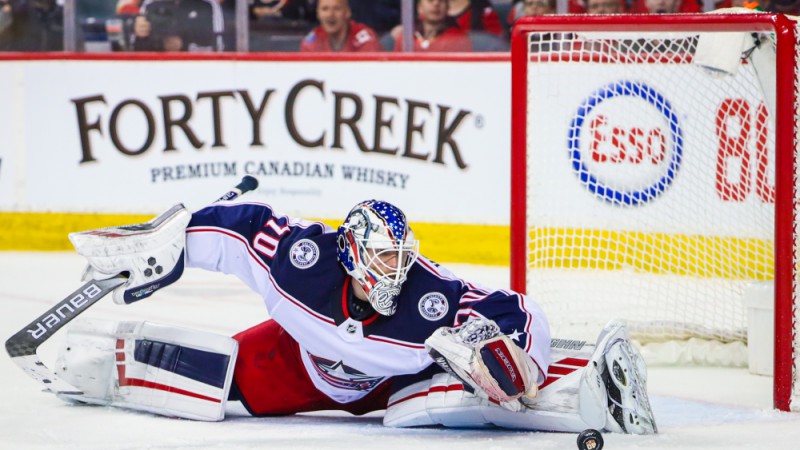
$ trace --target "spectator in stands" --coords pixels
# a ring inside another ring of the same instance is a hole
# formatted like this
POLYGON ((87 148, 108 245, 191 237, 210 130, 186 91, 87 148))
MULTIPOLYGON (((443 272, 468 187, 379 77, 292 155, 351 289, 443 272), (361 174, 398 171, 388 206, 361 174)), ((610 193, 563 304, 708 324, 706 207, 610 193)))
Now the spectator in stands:
POLYGON ((184 43, 183 38, 180 33, 176 32, 167 32, 162 38, 162 43, 163 51, 170 52, 177 52, 186 50, 184 43))
MULTIPOLYGON (((448 16, 449 0, 418 0, 417 7, 418 22, 415 27, 414 42, 414 51, 421 52, 457 52, 472 51, 472 44, 467 33, 458 26, 454 19, 448 16)), ((402 38, 397 38, 395 44, 395 51, 402 51, 402 38)))
POLYGON ((266 18, 277 17, 283 17, 284 12, 283 8, 287 6, 288 0, 250 0, 250 13, 252 17, 257 20, 266 18))
MULTIPOLYGON (((314 10, 309 0, 249 0, 249 10, 251 20, 261 21, 278 19, 299 20, 303 20, 312 19, 313 14, 308 13, 314 10)), ((226 0, 234 3, 236 0, 226 0)))
POLYGON ((151 22, 143 15, 137 15, 134 19, 130 45, 129 48, 135 51, 163 51, 163 42, 153 35, 151 22))
POLYGON ((401 22, 401 0, 350 0, 350 6, 354 20, 364 24, 371 28, 379 35, 389 32, 397 25, 401 22))
POLYGON ((219 5, 223 19, 222 32, 222 49, 225 50, 232 51, 236 49, 236 0, 216 0, 219 5))
POLYGON ((453 18, 462 30, 469 31, 485 32, 503 38, 504 32, 497 13, 488 0, 450 0, 449 3, 448 13, 449 17, 453 18))
POLYGON ((303 40, 300 47, 300 51, 333 52, 357 52, 382 51, 383 49, 375 32, 365 25, 352 20, 352 13, 349 6, 348 0, 318 0, 317 15, 320 25, 312 30, 303 40))
POLYGON ((537 16, 555 14, 556 12, 556 0, 524 0, 523 5, 523 16, 537 16))
POLYGON ((63 50, 63 7, 54 0, 4 0, 0 4, 5 17, 5 26, 0 32, 0 51, 58 51, 63 50))
POLYGON ((153 32, 152 25, 145 15, 140 15, 135 17, 133 24, 133 30, 128 48, 133 51, 165 51, 170 52, 185 51, 183 39, 176 27, 166 27, 158 33, 153 32))
POLYGON ((509 12, 508 22, 512 28, 514 24, 520 17, 527 16, 536 16, 547 15, 556 13, 556 0, 524 0, 515 4, 509 12))
POLYGON ((679 4, 679 0, 645 0, 644 3, 647 12, 654 14, 675 13, 677 12, 677 8, 679 4))
POLYGON ((622 0, 587 0, 586 7, 586 12, 589 14, 619 14, 624 12, 624 8, 622 0))
POLYGON ((11 5, 8 0, 0 0, 0 35, 4 31, 11 25, 12 21, 12 9, 11 5))
POLYGON ((701 12, 702 10, 697 0, 634 0, 630 13, 651 13, 655 14, 674 13, 692 13, 701 12))
POLYGON ((790 15, 800 15, 800 0, 766 0, 765 10, 767 11, 785 14, 790 15))
POLYGON ((165 37, 169 38, 169 49, 175 49, 177 41, 176 37, 180 37, 182 49, 190 51, 223 51, 225 47, 223 39, 224 25, 224 19, 220 5, 217 0, 144 0, 141 6, 141 10, 151 24, 153 35, 163 42, 166 42, 165 37))
POLYGON ((119 15, 124 15, 135 16, 139 15, 141 6, 142 0, 118 0, 116 7, 116 13, 119 15))

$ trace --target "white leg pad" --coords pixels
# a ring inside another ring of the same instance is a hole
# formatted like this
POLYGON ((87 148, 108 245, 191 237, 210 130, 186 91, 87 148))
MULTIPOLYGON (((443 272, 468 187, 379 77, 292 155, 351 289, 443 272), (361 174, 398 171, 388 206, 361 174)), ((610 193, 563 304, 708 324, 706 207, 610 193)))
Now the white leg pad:
POLYGON ((490 426, 522 430, 577 432, 590 428, 616 432, 647 434, 656 432, 655 423, 646 393, 646 370, 638 353, 630 344, 624 325, 611 322, 603 331, 595 344, 582 343, 577 349, 553 347, 550 376, 540 389, 537 397, 518 412, 501 407, 496 403, 464 391, 461 383, 454 377, 444 373, 435 375, 431 379, 413 384, 391 395, 383 425, 395 427, 431 426, 438 425, 462 428, 480 428, 490 426), (612 411, 626 420, 624 424, 617 421, 612 411), (609 397, 609 383, 614 385, 614 395, 609 397), (609 372, 609 365, 616 368, 609 372))
MULTIPOLYGON (((498 404, 464 391, 463 386, 456 378, 446 374, 436 374, 431 380, 419 382, 403 389, 392 395, 384 419, 384 425, 393 427, 444 426, 452 428, 474 428, 499 427, 519 430, 580 431, 590 427, 582 420, 577 410, 577 397, 568 405, 554 405, 547 399, 554 400, 554 396, 566 401, 564 391, 560 390, 561 396, 547 395, 546 390, 539 392, 545 395, 546 404, 541 405, 543 409, 526 409, 516 412, 503 408, 498 404)), ((572 392, 577 392, 577 375, 574 380, 559 380, 563 384, 572 384, 572 392)))
POLYGON ((457 378, 445 373, 434 375, 431 379, 418 382, 400 390, 390 397, 387 410, 384 416, 384 425, 392 427, 408 427, 441 425, 456 428, 477 428, 493 425, 483 417, 483 411, 488 402, 477 396, 466 392, 457 378))
POLYGON ((424 380, 406 387, 393 394, 388 401, 388 406, 383 421, 383 425, 391 427, 404 427, 427 426, 436 424, 428 412, 427 403, 429 390, 434 380, 424 380))
POLYGON ((56 373, 82 390, 84 395, 61 395, 65 400, 115 406, 169 416, 208 421, 223 420, 239 344, 232 338, 205 332, 144 322, 119 322, 91 320, 78 322, 69 329, 66 339, 60 350, 56 364, 56 373))
POLYGON ((439 374, 433 377, 433 383, 426 407, 432 420, 437 424, 453 428, 478 428, 491 426, 490 422, 486 420, 483 414, 484 405, 488 404, 485 399, 464 390, 463 386, 457 378, 448 374, 439 374))

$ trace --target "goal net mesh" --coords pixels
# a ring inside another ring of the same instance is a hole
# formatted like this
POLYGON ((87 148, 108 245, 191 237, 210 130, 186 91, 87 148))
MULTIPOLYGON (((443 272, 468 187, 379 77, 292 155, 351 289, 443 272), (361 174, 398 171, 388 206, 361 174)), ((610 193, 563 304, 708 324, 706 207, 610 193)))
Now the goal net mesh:
POLYGON ((584 32, 580 31, 536 32, 528 34, 526 158, 527 293, 542 305, 550 320, 554 336, 593 339, 609 318, 625 318, 633 337, 645 343, 699 338, 722 342, 747 341, 747 293, 774 280, 775 150, 773 100, 764 95, 764 86, 774 86, 775 70, 759 67, 746 58, 707 62, 697 49, 712 40, 711 54, 729 51, 735 45, 737 55, 751 56, 754 51, 775 52, 770 33, 744 30, 730 35, 728 44, 701 32, 584 32))

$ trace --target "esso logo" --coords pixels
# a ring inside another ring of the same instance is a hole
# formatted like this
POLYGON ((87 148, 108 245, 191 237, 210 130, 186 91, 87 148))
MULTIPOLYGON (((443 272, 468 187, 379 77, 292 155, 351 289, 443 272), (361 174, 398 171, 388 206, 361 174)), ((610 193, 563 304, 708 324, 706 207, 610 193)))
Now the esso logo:
POLYGON ((679 170, 682 156, 683 138, 678 118, 667 99, 657 91, 641 82, 621 81, 609 85, 592 94, 577 110, 571 121, 568 141, 569 155, 573 169, 590 192, 613 204, 636 205, 655 199, 671 185, 679 170))

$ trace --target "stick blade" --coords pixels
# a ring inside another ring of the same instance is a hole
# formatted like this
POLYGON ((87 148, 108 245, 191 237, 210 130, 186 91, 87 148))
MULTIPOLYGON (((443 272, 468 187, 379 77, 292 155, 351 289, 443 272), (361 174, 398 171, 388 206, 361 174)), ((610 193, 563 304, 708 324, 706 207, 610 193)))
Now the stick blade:
POLYGON ((60 378, 54 373, 42 362, 37 353, 38 347, 53 336, 57 331, 110 292, 125 283, 127 276, 119 275, 105 280, 91 280, 79 288, 32 322, 7 339, 5 343, 6 351, 14 363, 18 366, 29 376, 37 381, 45 387, 46 391, 59 394, 82 394, 81 390, 60 378))
POLYGON ((40 359, 38 355, 34 354, 14 357, 10 358, 18 366, 29 376, 41 384, 45 389, 45 391, 56 394, 79 395, 84 394, 81 390, 60 378, 47 367, 40 359))

